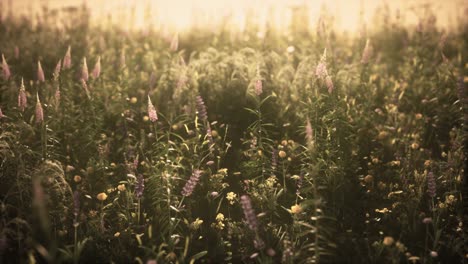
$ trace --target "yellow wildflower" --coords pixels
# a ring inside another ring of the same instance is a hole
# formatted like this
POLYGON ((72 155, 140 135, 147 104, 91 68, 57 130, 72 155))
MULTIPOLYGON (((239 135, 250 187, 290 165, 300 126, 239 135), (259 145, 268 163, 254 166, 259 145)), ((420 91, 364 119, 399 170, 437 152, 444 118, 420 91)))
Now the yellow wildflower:
POLYGON ((394 238, 390 236, 385 236, 387 237, 384 237, 383 243, 385 246, 389 246, 393 245, 394 241, 394 238))
POLYGON ((107 194, 103 192, 101 193, 100 193, 97 195, 97 199, 101 201, 103 201, 107 199, 107 194))
POLYGON ((224 221, 225 218, 223 214, 222 213, 218 213, 216 217, 216 220, 219 221, 224 221))
POLYGON ((226 199, 231 203, 229 204, 233 205, 235 201, 235 198, 238 196, 233 192, 229 192, 228 194, 227 192, 226 199))
POLYGON ((302 212, 302 208, 301 206, 296 204, 296 205, 291 206, 291 213, 294 214, 298 214, 302 212))

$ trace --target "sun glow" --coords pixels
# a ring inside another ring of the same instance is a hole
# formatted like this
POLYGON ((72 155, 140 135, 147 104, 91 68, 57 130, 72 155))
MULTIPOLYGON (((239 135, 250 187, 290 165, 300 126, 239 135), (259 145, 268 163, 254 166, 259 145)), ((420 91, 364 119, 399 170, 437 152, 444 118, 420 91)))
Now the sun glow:
MULTIPOLYGON (((299 0, 263 0, 259 1, 245 0, 202 0, 174 0, 170 1, 162 0, 92 0, 50 0, 45 2, 50 9, 86 4, 92 15, 92 20, 96 23, 106 25, 111 24, 118 25, 126 29, 146 29, 150 27, 163 28, 180 32, 197 28, 215 29, 221 26, 228 26, 231 30, 236 29, 242 32, 245 28, 247 23, 256 25, 261 29, 267 26, 281 30, 287 29, 290 25, 293 18, 299 15, 306 20, 300 23, 306 23, 313 27, 317 24, 321 16, 325 12, 332 15, 335 29, 352 32, 357 32, 365 21, 370 22, 380 8, 388 8, 391 14, 400 17, 402 23, 411 24, 417 24, 419 18, 424 11, 424 7, 429 4, 438 17, 438 26, 449 27, 454 26, 456 17, 462 16, 464 11, 462 7, 467 5, 463 0, 446 1, 400 0, 387 1, 365 0, 334 0, 330 1, 322 0, 311 1, 299 0)), ((7 9, 3 3, 2 13, 10 12, 15 15, 30 14, 41 10, 42 1, 15 0, 6 3, 7 9)))

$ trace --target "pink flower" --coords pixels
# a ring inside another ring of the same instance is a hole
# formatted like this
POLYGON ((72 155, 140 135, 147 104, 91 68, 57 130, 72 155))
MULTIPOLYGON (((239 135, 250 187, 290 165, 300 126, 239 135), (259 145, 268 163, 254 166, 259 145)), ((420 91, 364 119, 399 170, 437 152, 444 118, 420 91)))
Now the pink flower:
POLYGON ((81 79, 85 80, 83 81, 88 81, 89 77, 88 69, 86 59, 86 57, 84 57, 83 60, 83 64, 81 70, 81 79))
POLYGON ((255 93, 258 97, 259 96, 261 95, 263 91, 262 86, 263 88, 262 81, 260 78, 256 80, 255 85, 255 93))
POLYGON ((63 59, 62 69, 70 69, 71 67, 71 48, 69 45, 66 53, 63 59))
POLYGON ((97 79, 100 75, 101 69, 101 58, 99 55, 97 61, 95 64, 94 68, 92 72, 92 75, 93 79, 97 79))
POLYGON ((22 77, 21 84, 18 97, 18 106, 21 111, 24 111, 27 105, 27 101, 26 92, 23 79, 22 77))
POLYGON ((316 69, 315 73, 318 78, 323 79, 327 76, 328 76, 328 73, 326 63, 326 49, 325 49, 323 54, 316 68, 316 69))
POLYGON ((43 110, 38 94, 37 95, 37 100, 35 113, 36 123, 38 123, 38 124, 43 122, 44 118, 43 110))
POLYGON ((159 119, 158 118, 156 110, 150 99, 149 94, 148 96, 148 114, 150 121, 154 123, 155 122, 159 119))
POLYGON ((3 54, 2 55, 2 72, 3 78, 4 80, 8 80, 10 78, 11 74, 9 66, 7 63, 7 62, 3 54))
POLYGON ((42 62, 38 61, 37 77, 37 78, 39 82, 44 82, 45 80, 45 78, 44 73, 42 68, 41 63, 42 62))
POLYGON ((178 34, 177 32, 172 39, 171 41, 170 48, 171 51, 177 51, 179 43, 179 39, 178 34))
POLYGON ((0 107, 0 119, 4 117, 4 115, 0 107))
POLYGON ((53 75, 55 80, 57 80, 60 74, 61 68, 61 58, 56 65, 56 67, 55 67, 53 75))

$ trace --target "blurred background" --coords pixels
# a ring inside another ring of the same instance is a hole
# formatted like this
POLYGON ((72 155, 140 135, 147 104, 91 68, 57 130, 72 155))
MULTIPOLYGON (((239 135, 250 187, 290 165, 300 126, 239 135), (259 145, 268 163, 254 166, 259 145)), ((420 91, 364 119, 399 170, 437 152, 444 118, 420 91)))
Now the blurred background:
POLYGON ((127 29, 142 29, 150 26, 157 27, 163 26, 180 31, 188 30, 193 27, 214 27, 227 24, 242 30, 245 25, 246 21, 253 22, 259 25, 268 25, 279 29, 287 27, 293 18, 301 17, 309 21, 302 21, 312 25, 316 24, 321 13, 325 11, 333 15, 334 25, 337 30, 350 31, 357 31, 361 22, 371 23, 374 16, 382 9, 387 8, 392 15, 398 16, 403 24, 417 25, 419 17, 429 10, 433 11, 437 17, 437 26, 449 29, 454 27, 459 19, 466 15, 468 4, 467 0, 437 0, 433 1, 421 0, 393 0, 389 1, 367 0, 258 0, 161 0, 0 0, 2 16, 9 14, 16 16, 33 16, 44 11, 45 7, 50 10, 68 9, 86 5, 90 10, 93 23, 104 24, 116 24, 127 29))

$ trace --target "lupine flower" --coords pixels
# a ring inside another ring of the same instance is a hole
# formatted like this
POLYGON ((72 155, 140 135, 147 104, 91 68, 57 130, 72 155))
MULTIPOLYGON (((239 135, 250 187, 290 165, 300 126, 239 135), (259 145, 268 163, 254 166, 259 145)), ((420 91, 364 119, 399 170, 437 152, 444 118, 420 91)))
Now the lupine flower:
POLYGON ((99 55, 97 61, 95 64, 93 71, 92 70, 92 75, 93 79, 97 79, 100 75, 101 69, 101 58, 99 55))
POLYGON ((247 195, 242 195, 240 201, 244 214, 248 227, 253 231, 257 231, 258 229, 258 224, 256 216, 254 210, 252 206, 250 197, 247 195))
POLYGON ((74 214, 74 226, 78 226, 78 218, 80 210, 80 194, 76 189, 73 194, 74 214))
POLYGON ((190 196, 193 192, 201 176, 202 172, 201 170, 195 169, 192 174, 188 181, 186 183, 182 190, 181 194, 186 197, 190 196))
POLYGON ((137 199, 140 199, 143 195, 144 189, 145 187, 144 182, 144 178, 142 174, 139 174, 137 178, 137 181, 135 187, 135 194, 137 199))
POLYGON ((81 79, 85 80, 83 81, 88 81, 89 77, 88 69, 86 59, 86 57, 84 57, 83 60, 83 64, 81 70, 81 79))
POLYGON ((4 80, 8 80, 10 78, 11 74, 11 72, 8 64, 7 63, 6 59, 5 58, 3 53, 2 55, 2 75, 4 80))
POLYGON ((263 91, 263 87, 261 78, 259 66, 257 66, 257 70, 255 84, 255 93, 258 97, 259 96, 261 95, 263 91))
POLYGON ((328 92, 331 94, 332 93, 334 89, 334 85, 332 80, 330 76, 328 74, 325 79, 325 82, 328 89, 328 92))
POLYGON ((70 69, 71 67, 71 46, 68 46, 67 52, 66 53, 63 59, 63 61, 62 68, 65 69, 70 69))
POLYGON ((37 93, 37 100, 35 113, 36 123, 38 123, 38 124, 43 122, 44 118, 43 110, 42 105, 39 98, 39 96, 37 93))
POLYGON ((17 46, 15 46, 14 49, 14 53, 15 59, 19 59, 20 53, 19 47, 17 46))
POLYGON ((434 198, 436 195, 436 181, 435 177, 432 172, 429 172, 427 176, 427 183, 428 191, 427 189, 428 195, 432 198, 434 198))
POLYGON ((367 39, 364 50, 363 51, 362 57, 361 59, 361 63, 366 64, 368 63, 370 58, 372 54, 372 47, 369 39, 367 39))
POLYGON ((37 80, 40 82, 44 82, 45 80, 45 78, 44 73, 42 68, 41 63, 42 62, 38 61, 37 77, 37 80))
POLYGON ((57 80, 60 74, 61 68, 61 58, 56 65, 55 69, 54 70, 53 76, 55 80, 57 80))
POLYGON ((170 48, 171 51, 177 51, 179 42, 178 35, 178 33, 176 33, 172 39, 171 41, 170 48))
POLYGON ((19 107, 21 111, 24 111, 27 105, 27 99, 26 92, 23 79, 22 77, 21 84, 18 97, 18 109, 19 107))
POLYGON ((326 49, 325 49, 323 54, 316 68, 316 72, 315 73, 318 78, 323 79, 327 76, 328 76, 327 68, 326 63, 326 49))
POLYGON ((202 97, 201 96, 197 96, 196 99, 196 106, 197 112, 199 119, 204 120, 204 121, 207 120, 207 110, 202 97))
POLYGON ((155 108, 151 101, 149 94, 148 97, 148 116, 151 122, 155 123, 158 119, 157 113, 155 108))
POLYGON ((4 117, 4 115, 0 107, 0 119, 4 117))

